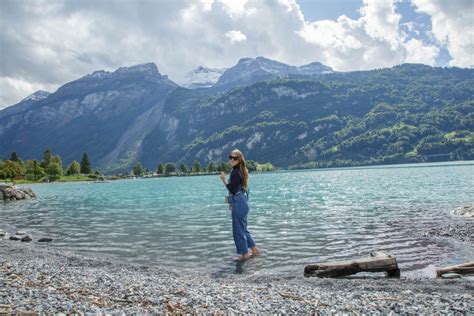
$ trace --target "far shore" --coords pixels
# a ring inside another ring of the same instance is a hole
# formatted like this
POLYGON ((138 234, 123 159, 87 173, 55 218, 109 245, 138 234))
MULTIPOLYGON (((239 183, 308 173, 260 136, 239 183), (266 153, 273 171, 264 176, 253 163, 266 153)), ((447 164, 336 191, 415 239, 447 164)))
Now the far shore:
MULTIPOLYGON (((47 181, 43 178, 36 180, 14 179, 1 179, 0 182, 19 184, 35 184, 54 183, 77 182, 105 182, 128 179, 140 179, 159 178, 178 177, 201 176, 206 176, 219 175, 221 171, 217 171, 213 172, 188 172, 190 173, 175 172, 162 174, 152 173, 139 176, 131 174, 105 175, 100 174, 84 175, 78 175, 62 176, 58 179, 53 181, 47 181)), ((276 168, 274 170, 258 171, 260 170, 251 171, 251 174, 268 173, 291 171, 322 171, 341 170, 364 169, 391 168, 418 168, 426 167, 443 166, 447 164, 452 165, 474 165, 474 160, 462 160, 458 161, 447 161, 437 162, 415 163, 406 163, 381 165, 377 164, 373 165, 349 166, 339 167, 296 168, 286 168, 288 169, 276 168)))

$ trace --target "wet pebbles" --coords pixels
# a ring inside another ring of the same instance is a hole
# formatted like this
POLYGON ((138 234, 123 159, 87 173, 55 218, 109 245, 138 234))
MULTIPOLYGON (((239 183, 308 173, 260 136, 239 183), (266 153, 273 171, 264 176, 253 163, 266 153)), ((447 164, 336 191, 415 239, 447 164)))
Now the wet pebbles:
POLYGON ((455 224, 449 225, 444 227, 432 228, 428 230, 423 233, 424 236, 433 237, 444 237, 451 238, 465 242, 474 243, 474 221, 470 220, 474 217, 474 205, 465 205, 465 206, 457 208, 451 211, 454 216, 460 218, 465 218, 467 221, 461 224, 455 224))
MULTIPOLYGON (((0 230, 0 240, 3 239, 7 239, 13 241, 29 242, 33 241, 33 239, 30 235, 23 231, 18 231, 14 234, 11 234, 11 235, 7 232, 3 230, 0 230)), ((37 242, 45 243, 46 242, 50 242, 54 239, 48 237, 45 237, 38 239, 37 242)))
POLYGON ((469 222, 471 223, 467 223, 455 225, 449 225, 445 227, 437 228, 431 228, 423 234, 426 236, 433 237, 433 236, 454 238, 461 241, 474 243, 474 222, 469 222))

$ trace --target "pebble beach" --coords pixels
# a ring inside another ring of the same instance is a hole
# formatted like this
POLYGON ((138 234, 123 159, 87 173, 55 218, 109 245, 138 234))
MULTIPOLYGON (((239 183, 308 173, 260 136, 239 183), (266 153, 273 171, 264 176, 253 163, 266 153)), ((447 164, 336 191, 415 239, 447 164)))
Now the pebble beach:
POLYGON ((337 313, 362 314, 428 314, 465 315, 474 313, 473 299, 474 287, 473 277, 453 279, 386 279, 382 277, 360 277, 336 279, 305 278, 301 275, 283 276, 276 275, 214 274, 197 273, 191 270, 173 270, 143 265, 125 264, 97 258, 90 258, 72 253, 57 250, 50 246, 10 241, 2 239, 0 246, 0 314, 32 313, 36 314, 55 313, 80 314, 91 313, 155 313, 198 314, 243 313, 316 314, 327 315, 337 313))

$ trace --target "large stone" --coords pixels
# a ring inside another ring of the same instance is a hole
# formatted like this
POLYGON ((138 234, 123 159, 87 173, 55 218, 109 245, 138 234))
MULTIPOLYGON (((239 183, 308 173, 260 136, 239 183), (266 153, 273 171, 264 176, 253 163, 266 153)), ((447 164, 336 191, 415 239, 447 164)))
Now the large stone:
POLYGON ((3 190, 4 198, 7 199, 8 199, 14 196, 15 194, 15 190, 11 187, 7 187, 3 190))
POLYGON ((21 238, 22 243, 23 242, 28 242, 32 241, 32 238, 28 235, 27 235, 21 238))
POLYGON ((12 235, 12 236, 9 237, 10 240, 12 240, 16 241, 22 239, 20 237, 12 235))
POLYGON ((41 238, 37 241, 40 242, 50 242, 54 239, 50 238, 41 238))
POLYGON ((455 273, 446 273, 441 276, 444 279, 452 279, 461 278, 462 276, 461 274, 455 273))
POLYGON ((25 198, 25 194, 20 190, 22 189, 16 189, 18 190, 14 191, 14 197, 18 200, 23 199, 25 198))
POLYGON ((1 184, 0 187, 0 200, 17 200, 26 199, 32 197, 36 197, 35 193, 30 189, 32 188, 21 188, 13 185, 7 184, 1 184))
POLYGON ((28 194, 29 196, 33 198, 36 197, 35 193, 33 192, 31 188, 27 188, 23 190, 25 191, 24 192, 28 194))
POLYGON ((2 230, 0 230, 0 237, 4 237, 6 234, 6 232, 2 230))
POLYGON ((469 217, 474 217, 474 205, 465 205, 467 206, 457 208, 453 210, 452 214, 469 217))
POLYGON ((22 231, 17 231, 16 234, 18 236, 22 236, 26 235, 26 232, 22 231))

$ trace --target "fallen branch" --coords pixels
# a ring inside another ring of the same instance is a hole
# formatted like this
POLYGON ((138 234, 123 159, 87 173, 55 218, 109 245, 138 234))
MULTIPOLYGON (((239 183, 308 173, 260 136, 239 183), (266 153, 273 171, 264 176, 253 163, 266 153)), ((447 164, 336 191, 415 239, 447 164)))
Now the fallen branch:
POLYGON ((379 252, 371 253, 371 257, 347 261, 320 263, 307 265, 304 270, 304 275, 308 277, 312 276, 323 277, 338 277, 351 275, 360 272, 385 272, 387 277, 400 277, 400 271, 396 259, 390 255, 379 252))
POLYGON ((441 277, 443 274, 450 273, 454 273, 465 274, 474 273, 474 261, 462 264, 444 267, 445 268, 440 268, 436 269, 437 277, 441 277))

